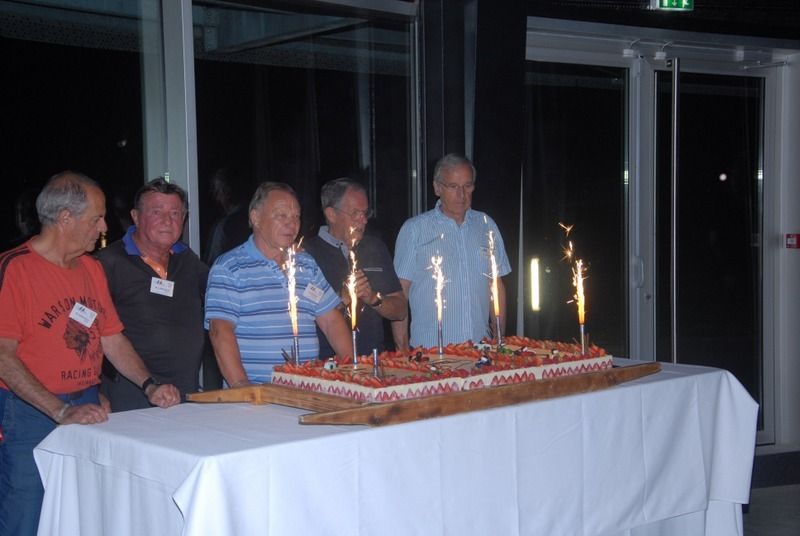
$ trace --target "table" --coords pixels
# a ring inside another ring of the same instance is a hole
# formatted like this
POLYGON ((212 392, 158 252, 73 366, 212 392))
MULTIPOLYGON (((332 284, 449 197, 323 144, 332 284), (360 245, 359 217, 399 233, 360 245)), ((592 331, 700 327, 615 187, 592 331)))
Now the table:
POLYGON ((58 426, 34 451, 45 489, 39 534, 279 535, 294 534, 335 535, 450 535, 485 534, 642 536, 675 534, 742 535, 741 505, 748 502, 755 438, 757 406, 737 380, 726 370, 667 364, 660 373, 603 391, 379 428, 352 426, 303 426, 296 423, 302 409, 241 404, 186 404, 165 410, 155 408, 111 415, 107 424, 58 426))

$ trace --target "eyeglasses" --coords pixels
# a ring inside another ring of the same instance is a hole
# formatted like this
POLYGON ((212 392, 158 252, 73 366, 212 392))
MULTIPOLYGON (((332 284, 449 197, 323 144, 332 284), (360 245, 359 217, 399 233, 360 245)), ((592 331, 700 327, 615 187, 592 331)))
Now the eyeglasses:
POLYGON ((373 212, 371 208, 365 211, 355 210, 351 212, 347 212, 341 209, 335 207, 331 207, 335 210, 348 216, 351 220, 369 219, 373 216, 373 212))
POLYGON ((475 182, 470 182, 463 185, 452 183, 438 182, 441 186, 454 193, 460 190, 466 193, 472 193, 475 188, 475 182))

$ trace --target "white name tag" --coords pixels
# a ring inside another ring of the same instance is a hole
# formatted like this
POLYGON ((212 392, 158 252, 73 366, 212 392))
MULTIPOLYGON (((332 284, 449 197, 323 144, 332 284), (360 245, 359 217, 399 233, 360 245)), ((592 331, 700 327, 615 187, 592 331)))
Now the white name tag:
POLYGON ((361 267, 362 271, 367 272, 383 272, 383 268, 379 266, 377 267, 361 267))
POLYGON ((79 303, 75 303, 69 315, 69 318, 74 320, 86 327, 90 329, 97 315, 96 312, 79 303))
POLYGON ((324 291, 320 288, 311 283, 309 283, 306 287, 302 295, 315 303, 319 303, 324 295, 324 291))
POLYGON ((152 277, 151 282, 150 292, 156 294, 157 294, 169 297, 173 297, 174 287, 175 283, 172 281, 163 279, 156 277, 152 277))

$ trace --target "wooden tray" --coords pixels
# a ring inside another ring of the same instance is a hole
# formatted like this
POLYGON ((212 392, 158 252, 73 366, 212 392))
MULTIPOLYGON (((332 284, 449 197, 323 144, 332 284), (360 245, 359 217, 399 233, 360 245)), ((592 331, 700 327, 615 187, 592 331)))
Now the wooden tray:
POLYGON ((551 398, 600 390, 656 373, 662 368, 659 362, 653 362, 613 368, 603 371, 480 389, 386 403, 364 404, 345 398, 269 384, 206 392, 189 394, 186 399, 193 402, 249 402, 257 404, 273 403, 317 412, 300 416, 299 422, 303 424, 356 424, 376 426, 394 424, 551 398))

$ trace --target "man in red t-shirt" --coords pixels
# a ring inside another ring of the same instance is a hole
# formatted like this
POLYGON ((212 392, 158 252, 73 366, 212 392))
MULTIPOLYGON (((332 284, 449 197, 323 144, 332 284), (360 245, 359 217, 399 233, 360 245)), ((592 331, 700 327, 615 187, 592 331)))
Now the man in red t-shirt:
POLYGON ((41 233, 22 245, 0 255, 0 424, 3 436, 0 440, 0 534, 36 534, 43 491, 33 457, 33 448, 59 424, 75 423, 88 424, 107 421, 107 410, 98 403, 97 387, 104 353, 124 377, 140 386, 152 404, 165 408, 179 403, 179 394, 173 385, 160 385, 153 380, 144 364, 122 332, 123 328, 110 297, 104 272, 98 261, 84 254, 93 250, 99 234, 106 231, 104 195, 95 182, 80 173, 64 172, 51 178, 38 197, 36 207, 42 226, 41 233))

